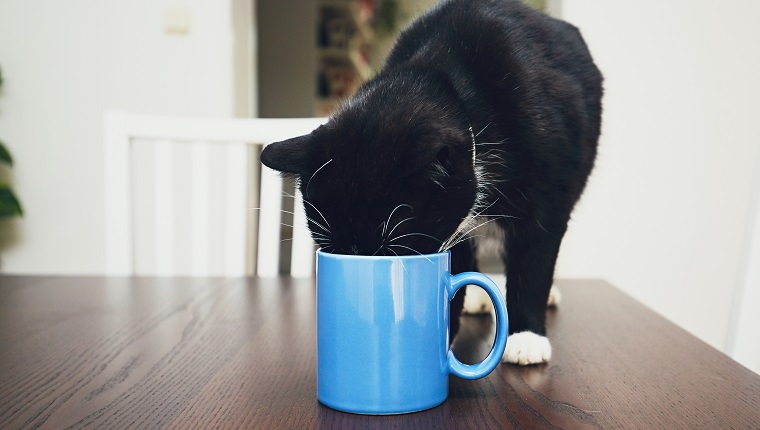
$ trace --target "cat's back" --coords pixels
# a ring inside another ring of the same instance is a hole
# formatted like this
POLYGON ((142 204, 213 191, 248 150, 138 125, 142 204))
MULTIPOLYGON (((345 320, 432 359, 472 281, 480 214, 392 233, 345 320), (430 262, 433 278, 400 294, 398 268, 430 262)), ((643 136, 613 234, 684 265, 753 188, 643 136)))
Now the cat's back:
POLYGON ((516 0, 444 0, 412 23, 400 36, 386 63, 386 70, 408 67, 431 68, 448 77, 467 104, 482 109, 484 100, 500 100, 490 105, 493 110, 501 111, 506 118, 517 112, 536 112, 543 110, 537 117, 553 117, 558 128, 569 119, 561 116, 574 115, 568 120, 585 122, 586 142, 595 142, 600 130, 601 112, 602 78, 578 29, 572 25, 539 12, 516 0))
POLYGON ((443 0, 411 24, 400 36, 386 63, 386 68, 416 62, 449 66, 451 62, 465 61, 489 71, 500 59, 522 62, 531 67, 548 67, 579 74, 598 73, 579 31, 572 25, 534 10, 517 0, 443 0))

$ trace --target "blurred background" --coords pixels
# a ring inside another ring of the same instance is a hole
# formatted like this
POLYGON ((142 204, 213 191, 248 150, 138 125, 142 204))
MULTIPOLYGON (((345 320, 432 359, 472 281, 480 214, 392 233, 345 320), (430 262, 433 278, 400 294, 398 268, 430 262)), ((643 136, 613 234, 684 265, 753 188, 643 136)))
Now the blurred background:
MULTIPOLYGON (((110 110, 188 117, 322 117, 379 69, 397 34, 413 18, 436 2, 429 0, 155 0, 107 1, 0 0, 0 139, 13 157, 13 166, 0 162, 0 183, 5 183, 22 204, 24 215, 0 218, 0 272, 7 274, 102 274, 106 272, 105 242, 103 114, 110 110)), ((760 288, 760 51, 760 3, 751 0, 673 1, 546 0, 530 4, 579 27, 605 79, 603 131, 596 168, 575 214, 561 251, 557 278, 603 278, 750 368, 760 371, 760 288)))

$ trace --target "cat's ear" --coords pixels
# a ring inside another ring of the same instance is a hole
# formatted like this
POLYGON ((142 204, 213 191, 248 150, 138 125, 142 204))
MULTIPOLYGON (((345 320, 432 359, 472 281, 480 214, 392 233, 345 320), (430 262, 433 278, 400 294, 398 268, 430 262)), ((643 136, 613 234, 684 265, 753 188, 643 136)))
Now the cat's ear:
POLYGON ((314 159, 313 155, 315 147, 313 134, 308 134, 283 141, 269 144, 264 149, 261 154, 261 162, 266 166, 284 173, 304 175, 314 170, 314 159))
POLYGON ((446 169, 450 164, 448 159, 450 152, 449 146, 443 143, 437 142, 420 145, 411 153, 406 162, 402 164, 402 168, 400 174, 402 178, 432 166, 437 170, 446 169))

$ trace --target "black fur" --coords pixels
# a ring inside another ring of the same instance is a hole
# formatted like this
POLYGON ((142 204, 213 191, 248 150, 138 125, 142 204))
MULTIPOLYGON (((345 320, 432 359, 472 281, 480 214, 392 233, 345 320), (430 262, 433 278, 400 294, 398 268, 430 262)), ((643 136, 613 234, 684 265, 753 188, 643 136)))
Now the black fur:
MULTIPOLYGON (((600 128, 602 79, 576 27, 538 13, 514 0, 451 0, 442 2, 403 32, 381 72, 366 84, 323 126, 308 135, 267 146, 262 155, 264 165, 298 176, 313 239, 328 252, 363 254, 403 254, 436 252, 466 217, 478 211, 504 230, 504 261, 507 268, 507 299, 511 332, 530 331, 545 335, 544 316, 557 255, 572 210, 583 190, 593 165, 600 128), (474 136, 478 176, 473 162, 474 136)), ((473 251, 475 242, 464 241, 453 247, 453 272, 477 269, 473 251)), ((461 309, 461 297, 452 307, 452 313, 461 309)), ((457 318, 452 318, 452 332, 456 332, 457 318)))

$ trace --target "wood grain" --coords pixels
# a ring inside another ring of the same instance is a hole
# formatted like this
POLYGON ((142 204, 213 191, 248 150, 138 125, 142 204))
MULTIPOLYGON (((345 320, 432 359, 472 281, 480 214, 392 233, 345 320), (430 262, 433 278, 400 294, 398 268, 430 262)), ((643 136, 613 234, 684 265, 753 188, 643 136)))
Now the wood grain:
MULTIPOLYGON (((25 277, 1 276, 0 289, 0 429, 119 428, 235 429, 240 428, 563 428, 760 428, 760 377, 602 281, 562 281, 562 306, 548 315, 548 331, 554 347, 554 360, 548 365, 528 367, 501 365, 488 377, 470 382, 451 377, 449 400, 435 409, 407 415, 379 417, 346 414, 324 407, 316 401, 314 281, 246 279, 221 279, 25 277)), ((491 317, 463 317, 461 334, 453 345, 459 359, 475 362, 487 354, 494 333, 491 317)))

